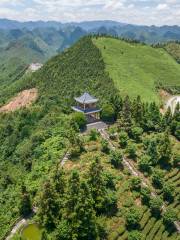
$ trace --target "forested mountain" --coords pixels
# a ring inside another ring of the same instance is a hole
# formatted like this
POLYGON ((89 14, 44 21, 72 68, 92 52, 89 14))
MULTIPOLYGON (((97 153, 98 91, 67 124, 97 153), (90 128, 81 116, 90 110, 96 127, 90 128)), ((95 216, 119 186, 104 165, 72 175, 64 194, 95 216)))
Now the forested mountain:
MULTIPOLYGON (((173 239, 177 240, 179 236, 173 222, 179 220, 179 142, 180 138, 179 123, 179 104, 173 116, 169 109, 165 115, 160 114, 160 101, 158 93, 159 88, 179 89, 180 66, 170 54, 163 48, 156 48, 131 41, 124 41, 112 37, 85 36, 71 47, 46 62, 41 69, 34 73, 25 74, 12 81, 4 82, 4 87, 0 89, 0 102, 1 106, 23 90, 35 88, 38 93, 37 101, 27 107, 14 112, 0 113, 0 205, 0 239, 3 239, 19 216, 27 217, 35 208, 37 212, 33 218, 43 229, 42 238, 55 240, 90 239, 100 240, 131 239, 153 239, 157 235, 156 239, 173 239), (107 133, 115 149, 111 149, 111 145, 97 132, 93 130, 87 135, 80 135, 80 128, 86 123, 84 115, 73 114, 71 108, 74 98, 86 91, 100 99, 99 104, 102 109, 101 119, 112 124, 107 133), (141 178, 131 176, 131 172, 123 162, 125 157, 139 173, 141 178), (69 152, 69 159, 64 166, 64 170, 60 168, 64 155, 69 152), (162 209, 163 202, 167 204, 167 214, 162 209), (142 182, 144 178, 148 183, 148 187, 144 188, 142 182), (176 205, 177 211, 172 208, 176 205), (155 191, 155 195, 150 194, 155 191)), ((21 37, 20 49, 34 49, 36 53, 42 54, 43 43, 39 49, 38 41, 31 38, 27 41, 23 42, 21 37)), ((15 46, 10 44, 6 47, 6 51, 15 46)), ((58 42, 58 37, 52 40, 58 42)), ((45 40, 46 35, 41 34, 45 40)))
POLYGON ((61 29, 65 31, 70 28, 80 27, 84 31, 88 34, 94 32, 96 33, 101 32, 103 27, 103 33, 112 34, 127 38, 134 39, 138 40, 142 42, 151 43, 164 42, 172 40, 180 40, 180 26, 163 26, 159 27, 155 26, 148 26, 128 24, 112 21, 91 21, 76 23, 77 22, 67 23, 63 23, 51 21, 47 22, 40 21, 34 22, 21 22, 10 20, 4 19, 0 19, 0 29, 9 30, 14 30, 19 29, 21 30, 26 29, 32 31, 37 28, 44 29, 53 28, 57 30, 61 29))
MULTIPOLYGON (((97 21, 77 23, 68 23, 64 24, 56 22, 45 22, 41 21, 37 22, 27 22, 23 23, 11 20, 1 19, 0 22, 0 61, 1 77, 0 75, 1 88, 4 82, 12 82, 23 75, 29 64, 36 62, 44 63, 51 57, 56 55, 72 45, 85 35, 92 34, 96 34, 116 36, 123 38, 130 39, 152 44, 156 44, 159 42, 175 41, 180 39, 180 28, 177 26, 167 26, 157 27, 153 26, 149 27, 145 26, 139 26, 120 23, 112 21, 97 21)), ((178 55, 178 44, 172 44, 164 48, 170 53, 174 53, 175 59, 179 61, 178 55)))

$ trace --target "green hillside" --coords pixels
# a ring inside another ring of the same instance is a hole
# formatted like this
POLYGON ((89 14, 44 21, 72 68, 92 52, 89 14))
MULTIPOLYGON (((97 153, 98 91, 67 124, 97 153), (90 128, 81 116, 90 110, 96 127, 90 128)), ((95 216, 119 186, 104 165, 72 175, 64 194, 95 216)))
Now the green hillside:
POLYGON ((159 102, 156 86, 162 86, 166 88, 170 88, 176 86, 180 86, 180 67, 171 56, 166 53, 163 49, 156 49, 145 45, 128 43, 120 40, 109 38, 99 38, 97 39, 93 39, 94 44, 100 49, 106 66, 106 70, 109 74, 113 80, 116 86, 119 90, 122 96, 128 95, 133 98, 140 95, 144 101, 153 101, 159 102))
POLYGON ((63 53, 54 57, 47 62, 39 71, 29 76, 26 76, 7 87, 6 89, 0 92, 1 99, 0 100, 1 104, 6 98, 6 100, 14 94, 23 89, 35 87, 39 88, 39 94, 40 96, 39 101, 43 104, 46 102, 52 102, 52 99, 54 99, 54 104, 60 104, 64 108, 69 107, 74 97, 77 96, 83 92, 86 91, 90 92, 96 96, 100 97, 101 102, 105 101, 113 96, 116 91, 114 84, 111 80, 109 76, 105 71, 105 65, 102 58, 99 50, 92 42, 90 37, 86 37, 81 40, 76 44, 72 47, 63 53))
MULTIPOLYGON (((167 177, 168 181, 179 171, 178 167, 179 121, 178 108, 173 118, 170 113, 162 117, 159 111, 159 107, 153 103, 145 105, 139 98, 132 102, 128 97, 123 99, 117 94, 122 93, 123 97, 127 92, 132 98, 139 94, 147 101, 159 100, 155 88, 155 79, 148 92, 150 99, 144 95, 145 84, 140 89, 140 83, 136 81, 133 89, 129 84, 118 91, 119 67, 126 77, 129 73, 126 52, 133 57, 131 61, 133 72, 138 69, 137 81, 155 78, 157 71, 159 79, 162 66, 166 61, 169 69, 165 71, 176 85, 175 76, 179 74, 178 65, 165 51, 145 46, 132 44, 113 39, 85 37, 72 47, 49 60, 39 71, 8 82, 0 90, 0 105, 2 105, 19 92, 25 89, 37 87, 39 98, 33 105, 15 112, 0 114, 0 205, 3 205, 0 209, 0 240, 4 238, 19 217, 29 214, 33 206, 38 206, 38 212, 33 220, 38 222, 46 231, 47 239, 60 240, 58 239, 73 240, 72 233, 77 237, 73 239, 80 239, 81 231, 85 234, 83 239, 112 240, 122 239, 129 240, 129 235, 143 233, 137 239, 146 239, 153 240, 157 232, 161 239, 178 239, 177 232, 172 226, 167 226, 163 221, 163 212, 160 217, 153 214, 153 205, 149 209, 149 201, 153 200, 147 191, 148 202, 143 203, 140 183, 139 179, 132 179, 129 171, 122 163, 123 155, 140 171, 149 179, 150 189, 154 189, 152 178, 156 170, 161 170, 167 177), (109 134, 116 151, 110 151, 108 144, 97 132, 92 132, 88 135, 81 135, 76 123, 76 118, 70 114, 74 97, 79 95, 85 91, 99 98, 101 105, 107 104, 114 118, 119 117, 117 122, 109 128, 109 134), (65 176, 58 170, 60 164, 67 150, 70 154, 70 159, 65 166, 65 176), (158 71, 158 66, 152 65, 160 55, 163 63, 158 71), (142 59, 146 59, 149 65, 142 68, 142 59), (114 67, 108 65, 107 59, 111 60, 114 67), (133 62, 134 57, 137 53, 137 61, 133 62), (113 75, 117 70, 117 79, 113 75), (166 130, 167 126, 170 131, 170 135, 166 130), (125 56, 123 62, 122 51, 125 56), (114 50, 110 44, 114 44, 114 50), (128 214, 132 208, 132 214, 128 214), (106 50, 110 54, 105 54, 106 50), (72 209, 71 204, 75 205, 72 209), (88 230, 90 235, 87 237, 88 230), (76 169, 77 173, 72 171, 76 169)), ((179 207, 179 194, 173 191, 174 199, 172 203, 179 207)), ((157 189, 159 196, 163 195, 163 190, 162 174, 160 174, 161 188, 157 189)), ((179 186, 179 172, 174 182, 179 186)), ((162 83, 168 83, 167 77, 162 83)))

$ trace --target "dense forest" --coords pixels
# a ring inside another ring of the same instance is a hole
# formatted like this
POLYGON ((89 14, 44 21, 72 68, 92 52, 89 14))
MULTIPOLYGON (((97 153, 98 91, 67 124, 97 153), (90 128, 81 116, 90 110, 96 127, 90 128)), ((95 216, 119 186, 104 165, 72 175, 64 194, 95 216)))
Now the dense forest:
POLYGON ((157 235, 157 239, 178 239, 178 234, 173 224, 174 221, 179 220, 179 167, 180 113, 178 104, 173 116, 169 108, 165 115, 160 114, 159 105, 153 102, 145 103, 139 96, 134 99, 130 96, 122 97, 113 80, 106 70, 106 66, 101 52, 93 42, 91 37, 85 37, 72 47, 50 60, 36 73, 26 75, 1 91, 0 96, 1 106, 17 93, 22 90, 34 87, 38 89, 39 95, 38 101, 31 106, 12 113, 0 113, 0 204, 4 207, 0 208, 0 239, 3 239, 19 216, 27 217, 35 208, 38 212, 31 218, 36 222, 42 227, 42 239, 84 239, 129 239, 152 239, 157 235), (82 135, 80 131, 83 116, 71 113, 71 105, 74 97, 86 91, 99 98, 102 109, 101 119, 112 124, 107 131, 115 150, 111 149, 107 141, 103 139, 97 131, 93 130, 89 133, 82 135), (122 162, 125 157, 142 173, 142 178, 132 176, 122 162), (62 170, 60 162, 68 151, 70 158, 62 170), (149 186, 145 188, 141 182, 144 177, 148 180, 149 186), (167 208, 166 212, 162 211, 163 202, 167 208), (156 192, 158 196, 151 196, 152 191, 156 192))

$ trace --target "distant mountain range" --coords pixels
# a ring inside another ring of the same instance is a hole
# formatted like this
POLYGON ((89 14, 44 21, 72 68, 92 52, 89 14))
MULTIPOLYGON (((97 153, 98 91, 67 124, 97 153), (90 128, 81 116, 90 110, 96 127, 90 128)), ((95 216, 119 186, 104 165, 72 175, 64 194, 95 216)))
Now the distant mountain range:
MULTIPOLYGON (((25 71, 29 64, 36 62, 44 63, 53 56, 61 52, 75 43, 82 37, 89 34, 103 34, 117 36, 128 39, 136 40, 150 44, 154 44, 172 41, 176 41, 180 40, 180 26, 164 26, 160 27, 152 26, 150 27, 133 25, 111 21, 96 21, 76 23, 62 23, 53 21, 45 22, 41 21, 33 22, 21 22, 4 19, 0 19, 0 79, 1 87, 8 82, 11 82, 17 79, 25 71)), ((168 46, 167 51, 173 55, 178 62, 180 62, 179 44, 175 44, 168 46)))
POLYGON ((165 42, 175 40, 180 40, 180 26, 163 26, 159 27, 155 26, 142 26, 130 24, 122 23, 114 21, 104 20, 106 21, 88 21, 77 23, 79 22, 64 23, 53 21, 43 22, 45 21, 40 21, 20 22, 12 20, 4 19, 0 19, 0 28, 6 31, 10 31, 19 29, 20 30, 33 31, 36 29, 43 29, 43 30, 47 29, 52 28, 57 31, 62 31, 61 34, 64 33, 74 31, 75 28, 82 32, 82 35, 92 33, 99 33, 104 34, 115 35, 126 38, 135 39, 146 43, 150 43, 165 42))

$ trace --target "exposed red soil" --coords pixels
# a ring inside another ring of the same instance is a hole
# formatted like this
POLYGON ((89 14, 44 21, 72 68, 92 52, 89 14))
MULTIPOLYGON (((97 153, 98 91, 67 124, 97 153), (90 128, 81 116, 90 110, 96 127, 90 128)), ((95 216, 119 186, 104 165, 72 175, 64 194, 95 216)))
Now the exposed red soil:
POLYGON ((36 88, 32 88, 34 89, 25 90, 21 92, 9 102, 9 103, 5 105, 0 108, 0 112, 12 112, 24 107, 26 107, 35 102, 38 96, 38 90, 36 88))

